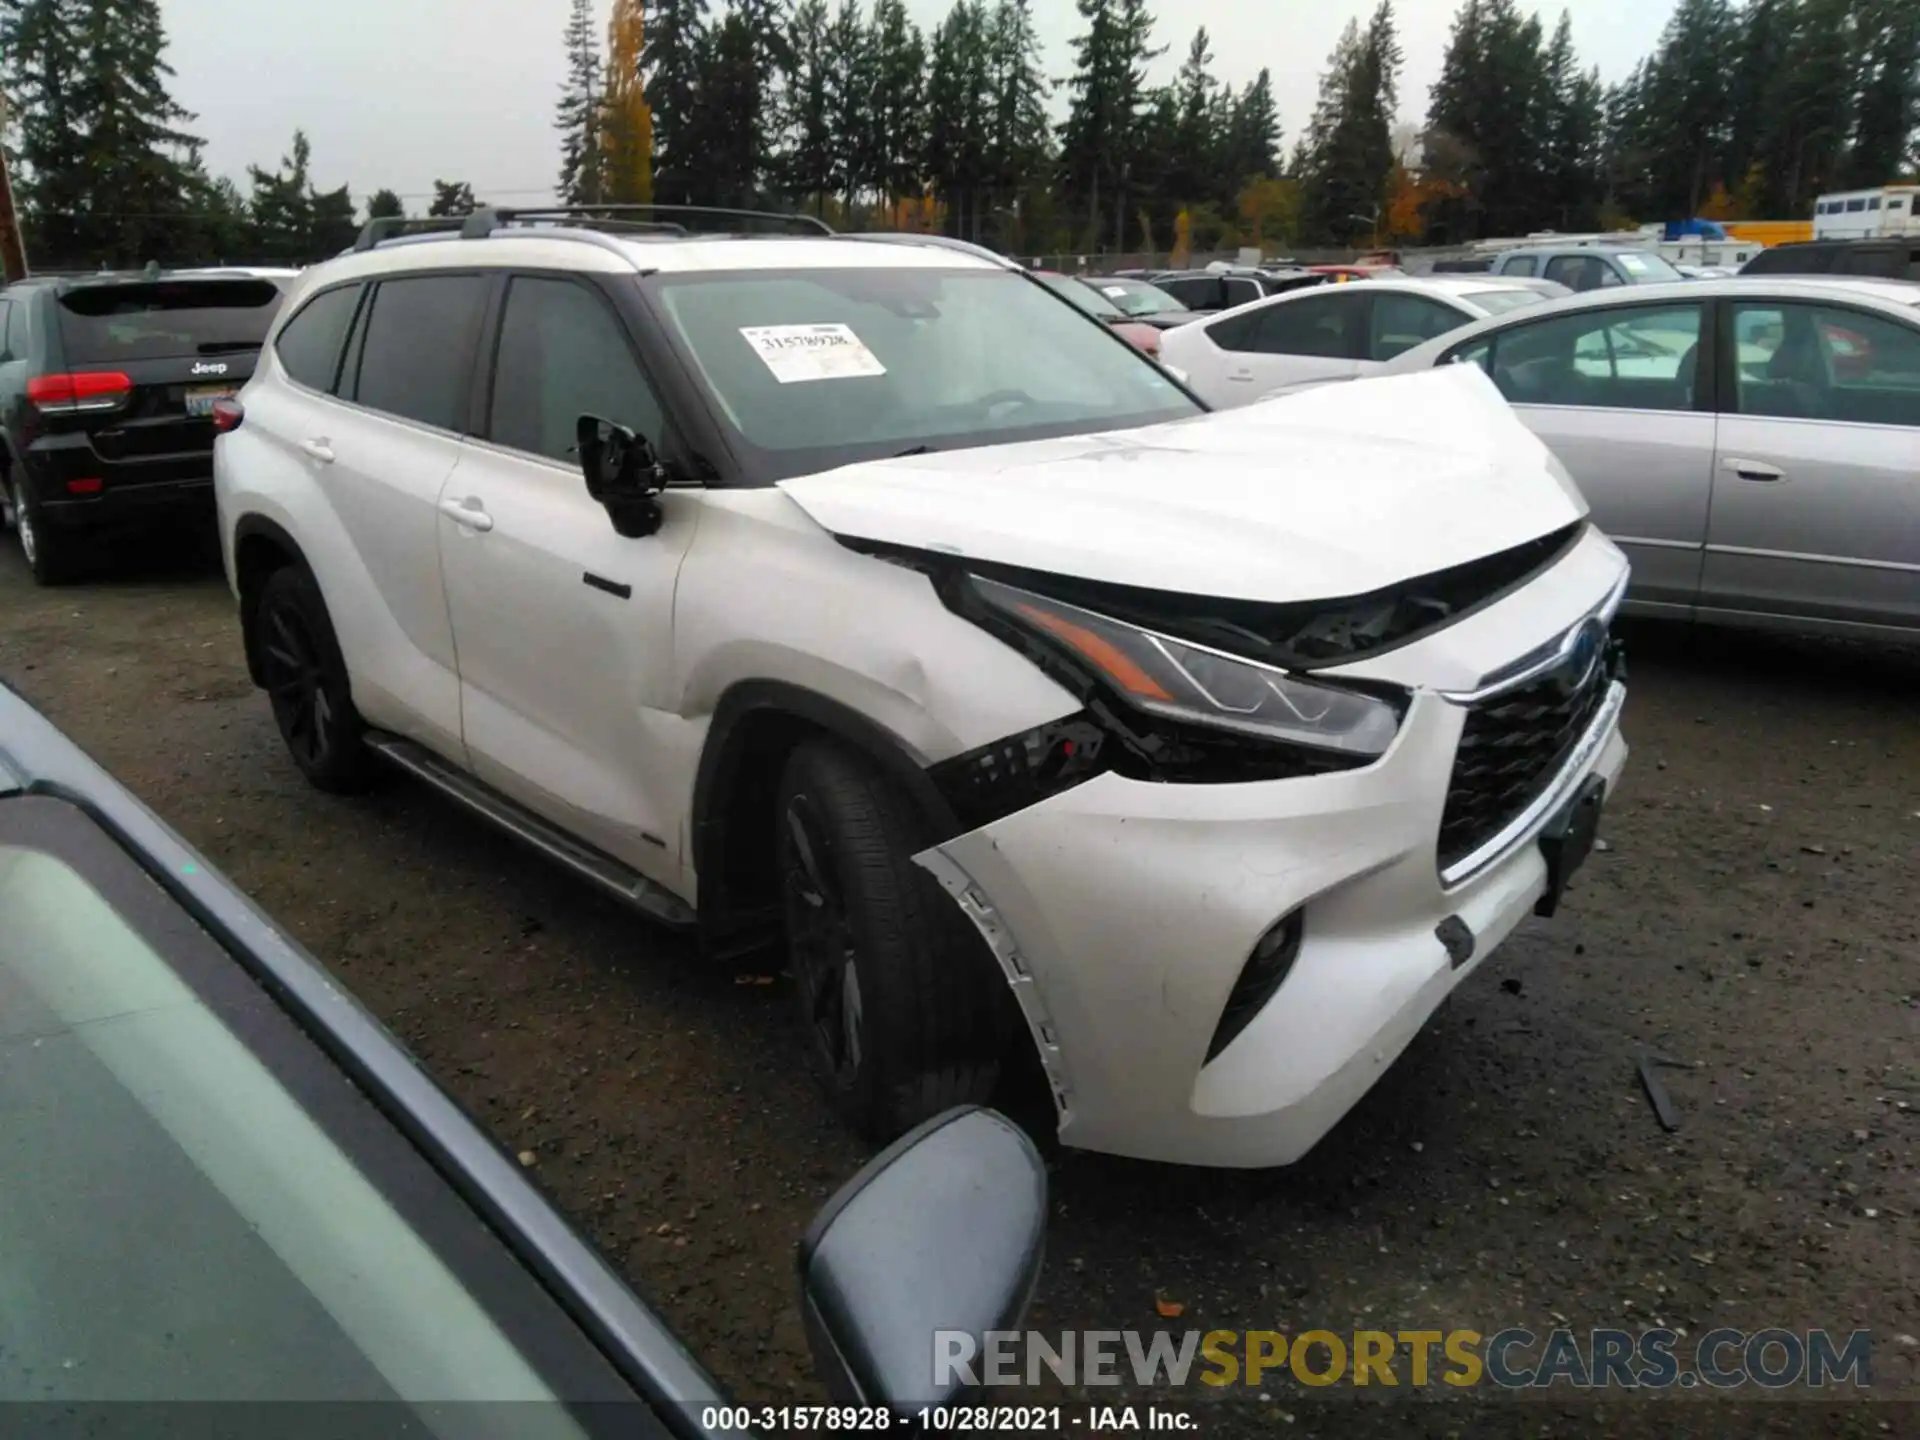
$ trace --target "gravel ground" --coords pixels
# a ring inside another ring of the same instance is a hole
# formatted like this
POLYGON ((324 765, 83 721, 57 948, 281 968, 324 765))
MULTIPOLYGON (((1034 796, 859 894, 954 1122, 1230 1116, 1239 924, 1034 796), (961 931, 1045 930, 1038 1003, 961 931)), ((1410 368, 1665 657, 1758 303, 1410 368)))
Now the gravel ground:
MULTIPOLYGON (((1054 1160, 1048 1268, 1032 1322, 1040 1329, 1364 1329, 1642 1326, 1872 1329, 1875 1403, 1571 1403, 1564 1387, 1534 1403, 1365 1404, 1374 1392, 1306 1391, 1282 1374, 1262 1392, 1160 1395, 1211 1434, 1920 1434, 1914 1333, 1920 1330, 1920 1175, 1914 1143, 1920 1081, 1920 656, 1660 628, 1631 629, 1630 767, 1597 853, 1556 921, 1530 923, 1460 991, 1362 1105, 1301 1165, 1275 1173, 1198 1172, 1070 1153, 1054 1160), (1656 1124, 1632 1061, 1640 1044, 1687 1063, 1661 1072, 1683 1119, 1673 1135, 1656 1124)), ((310 792, 285 758, 263 698, 248 687, 224 582, 205 567, 36 591, 10 543, 0 555, 0 673, 284 922, 370 1005, 507 1147, 535 1152, 537 1177, 743 1399, 817 1400, 793 1296, 791 1248, 815 1208, 865 1157, 809 1087, 787 1019, 787 985, 703 968, 691 953, 412 783, 349 801, 310 792)))

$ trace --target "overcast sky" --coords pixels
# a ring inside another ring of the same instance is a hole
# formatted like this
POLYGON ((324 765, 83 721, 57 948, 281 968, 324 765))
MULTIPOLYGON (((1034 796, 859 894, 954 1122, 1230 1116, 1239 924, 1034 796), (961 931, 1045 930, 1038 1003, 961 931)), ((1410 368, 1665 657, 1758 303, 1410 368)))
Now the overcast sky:
MULTIPOLYGON (((532 203, 549 198, 559 156, 551 116, 563 73, 562 37, 567 0, 163 0, 177 99, 198 116, 192 130, 206 138, 209 169, 245 185, 248 163, 275 166, 299 126, 311 137, 314 181, 324 189, 350 183, 357 201, 383 186, 398 191, 417 212, 436 178, 467 180, 483 199, 532 203)), ((1312 110, 1322 66, 1349 17, 1371 13, 1370 0, 1163 0, 1155 39, 1168 47, 1155 78, 1172 75, 1197 24, 1209 28, 1219 78, 1242 85, 1264 66, 1272 70, 1286 145, 1290 147, 1312 110)), ((1578 53, 1612 83, 1652 49, 1674 0, 1518 0, 1524 10, 1541 12, 1549 30, 1562 9, 1570 10, 1578 53)), ((1398 0, 1399 25, 1406 61, 1401 83, 1404 119, 1419 120, 1439 65, 1456 0, 1398 0)), ((1071 0, 1032 0, 1050 74, 1064 74, 1080 19, 1071 0)), ((952 0, 906 0, 915 20, 930 31, 952 0)), ((596 0, 603 20, 612 0, 596 0)))

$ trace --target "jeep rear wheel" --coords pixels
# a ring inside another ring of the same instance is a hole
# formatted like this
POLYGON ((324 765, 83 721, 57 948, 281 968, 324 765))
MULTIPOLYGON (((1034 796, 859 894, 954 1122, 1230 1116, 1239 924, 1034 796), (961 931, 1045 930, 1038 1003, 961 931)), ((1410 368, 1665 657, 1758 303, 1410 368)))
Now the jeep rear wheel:
POLYGON ((352 703, 349 680, 323 598, 312 575, 303 566, 289 565, 268 576, 254 608, 248 642, 256 648, 259 674, 270 699, 277 726, 293 760, 310 783, 324 791, 345 793, 363 789, 373 776, 374 759, 363 743, 365 726, 352 703))
POLYGON ((923 845, 911 802, 869 762, 837 744, 810 741, 795 749, 784 770, 779 807, 778 861, 791 973, 808 1063, 839 1113, 865 1136, 882 1143, 953 1105, 984 1102, 992 1092, 1009 1034, 1007 997, 993 962, 939 887, 910 857, 923 845))
POLYGON ((71 533, 46 525, 36 505, 31 501, 23 486, 12 490, 8 507, 11 521, 24 559, 34 580, 40 585, 49 586, 64 584, 76 574, 84 550, 79 540, 71 533))

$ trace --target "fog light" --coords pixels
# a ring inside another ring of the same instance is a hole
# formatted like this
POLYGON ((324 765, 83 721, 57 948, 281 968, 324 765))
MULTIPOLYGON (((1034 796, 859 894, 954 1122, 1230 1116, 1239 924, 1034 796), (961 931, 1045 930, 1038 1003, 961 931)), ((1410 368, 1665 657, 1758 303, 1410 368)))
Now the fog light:
POLYGON ((1262 1010, 1286 978, 1298 956, 1303 938, 1303 911, 1295 910, 1271 926, 1258 941, 1229 995, 1205 1058, 1210 1063, 1262 1010))

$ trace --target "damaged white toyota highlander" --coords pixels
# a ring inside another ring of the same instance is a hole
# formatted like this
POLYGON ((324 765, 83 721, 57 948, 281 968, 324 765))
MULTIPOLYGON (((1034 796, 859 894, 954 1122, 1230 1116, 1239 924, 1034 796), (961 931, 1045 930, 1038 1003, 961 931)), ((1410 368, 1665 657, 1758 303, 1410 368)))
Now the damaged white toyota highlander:
POLYGON ((406 235, 371 226, 353 253, 305 272, 244 391, 215 403, 217 499, 249 664, 300 770, 329 791, 407 771, 721 957, 782 944, 810 1064, 841 1114, 875 1139, 1021 1078, 1044 1079, 1065 1144, 1173 1162, 1260 1167, 1297 1160, 1371 1087, 1441 1002, 1524 919, 1559 905, 1624 764, 1622 667, 1608 631, 1628 570, 1563 472, 1473 366, 1372 381, 1211 415, 1168 373, 1019 269, 941 246, 815 234, 689 234, 695 220, 744 233, 770 217, 667 214, 640 219, 482 211, 456 230, 406 235))

